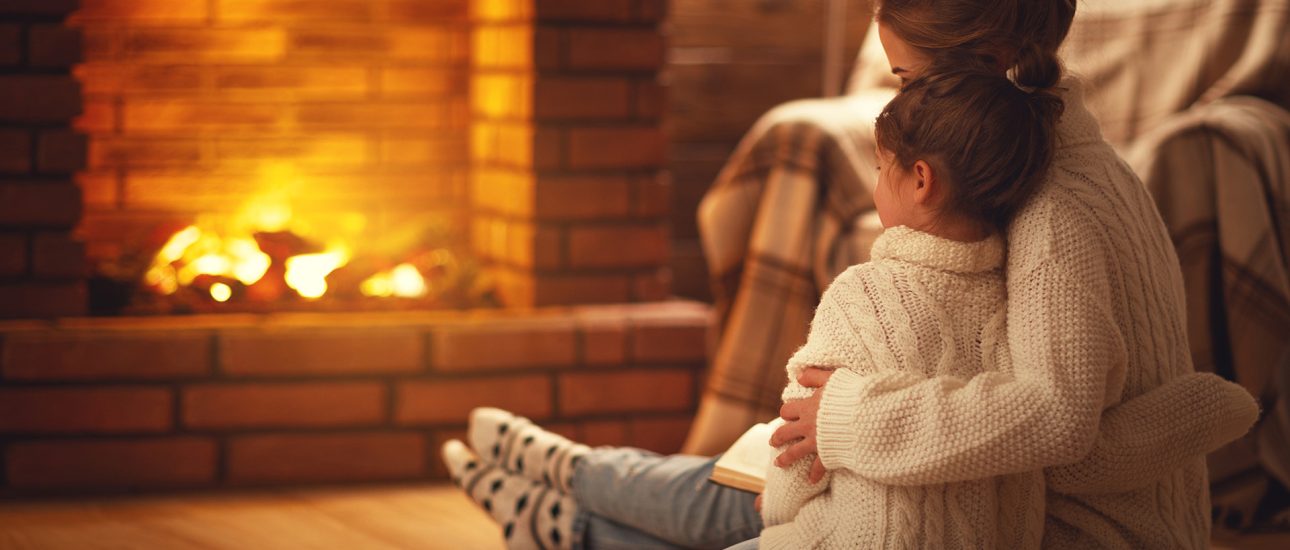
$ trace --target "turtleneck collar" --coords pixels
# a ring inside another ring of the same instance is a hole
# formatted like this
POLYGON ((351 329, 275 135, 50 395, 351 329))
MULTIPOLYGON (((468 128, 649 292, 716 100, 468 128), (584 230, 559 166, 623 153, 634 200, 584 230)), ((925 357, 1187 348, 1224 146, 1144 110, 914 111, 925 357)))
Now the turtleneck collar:
POLYGON ((897 226, 885 230, 874 243, 871 252, 872 259, 893 259, 944 271, 971 273, 991 271, 1003 267, 1004 243, 1001 236, 994 234, 982 240, 974 242, 955 241, 903 226, 897 226))

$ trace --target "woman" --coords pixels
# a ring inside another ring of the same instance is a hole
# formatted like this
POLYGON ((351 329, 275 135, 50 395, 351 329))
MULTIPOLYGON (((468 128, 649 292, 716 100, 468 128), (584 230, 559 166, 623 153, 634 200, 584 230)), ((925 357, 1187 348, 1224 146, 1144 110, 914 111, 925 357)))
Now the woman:
MULTIPOLYGON (((778 461, 782 467, 815 454, 812 478, 838 466, 882 478, 882 467, 856 461, 866 450, 854 434, 886 425, 911 411, 966 429, 983 423, 995 429, 989 454, 1002 451, 1009 458, 971 466, 1005 473, 1045 467, 1049 481, 1044 547, 1205 547, 1208 541, 1209 515, 1203 453, 1242 433, 1251 421, 1252 401, 1209 379, 1170 382, 1192 371, 1182 317, 1183 297, 1177 259, 1154 206, 1136 178, 1105 142, 1083 102, 1077 82, 1062 79, 1056 53, 1073 19, 1074 4, 1067 0, 884 0, 877 8, 878 29, 894 75, 912 80, 934 63, 949 60, 990 66, 1028 88, 1062 88, 1066 109, 1058 125, 1058 151, 1050 174, 1009 230, 1008 289, 1009 340, 1014 371, 964 380, 934 378, 898 385, 878 378, 808 369, 798 382, 821 389, 810 398, 784 405, 782 415, 790 421, 771 442, 791 445, 778 461), (861 402, 872 405, 843 425, 816 432, 816 413, 821 407, 854 408, 861 402), (1148 433, 1158 447, 1133 447, 1127 433, 1148 433), (1162 437, 1168 430, 1195 436, 1182 439, 1162 437)), ((661 457, 631 449, 588 451, 503 413, 486 413, 472 422, 472 447, 502 467, 470 467, 472 455, 462 447, 445 447, 445 457, 454 473, 504 526, 513 546, 650 547, 720 547, 756 537, 762 529, 751 495, 706 483, 712 460, 693 457, 661 457)), ((888 459, 926 468, 918 478, 884 480, 890 483, 938 483, 936 464, 974 457, 947 455, 936 440, 911 433, 907 445, 884 450, 888 459)))

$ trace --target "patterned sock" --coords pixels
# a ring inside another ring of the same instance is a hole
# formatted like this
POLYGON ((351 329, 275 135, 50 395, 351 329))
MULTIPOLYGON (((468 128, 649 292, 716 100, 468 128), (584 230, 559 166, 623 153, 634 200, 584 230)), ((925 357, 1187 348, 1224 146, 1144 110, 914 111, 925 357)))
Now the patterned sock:
POLYGON ((541 482, 565 493, 571 493, 572 475, 578 460, 591 449, 585 445, 575 443, 562 436, 542 429, 527 419, 496 408, 477 408, 471 412, 468 439, 472 447, 487 457, 488 461, 499 465, 508 471, 532 480, 541 482))
POLYGON ((442 449, 443 458, 454 480, 471 498, 488 512, 501 528, 508 548, 515 550, 565 550, 571 548, 571 527, 577 508, 576 501, 570 496, 544 484, 510 473, 499 467, 482 462, 460 441, 452 440, 445 443, 442 449))

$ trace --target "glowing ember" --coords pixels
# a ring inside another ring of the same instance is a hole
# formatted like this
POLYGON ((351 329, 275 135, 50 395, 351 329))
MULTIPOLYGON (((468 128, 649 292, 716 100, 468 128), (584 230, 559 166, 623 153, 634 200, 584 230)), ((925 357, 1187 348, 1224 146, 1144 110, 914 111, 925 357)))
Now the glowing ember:
POLYGON ((223 283, 214 283, 210 288, 210 293, 213 299, 218 302, 225 302, 231 298, 232 294, 232 289, 227 285, 223 283))
POLYGON ((320 253, 299 255, 288 258, 285 264, 286 270, 284 278, 287 286, 297 291, 300 296, 311 299, 315 299, 324 295, 327 290, 326 276, 336 269, 344 265, 349 259, 348 252, 343 247, 320 253))
POLYGON ((406 298, 417 298, 425 296, 428 291, 425 280, 415 266, 404 263, 397 266, 390 271, 376 274, 361 283, 360 290, 364 295, 372 297, 387 297, 394 296, 406 298))

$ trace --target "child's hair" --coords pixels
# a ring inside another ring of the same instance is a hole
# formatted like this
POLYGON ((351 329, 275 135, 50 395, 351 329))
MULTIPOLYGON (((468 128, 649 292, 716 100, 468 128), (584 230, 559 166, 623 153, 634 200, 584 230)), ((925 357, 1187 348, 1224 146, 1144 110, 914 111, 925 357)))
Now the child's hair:
POLYGON ((1062 68, 1056 52, 1068 34, 1076 11, 1076 0, 879 0, 876 4, 876 18, 898 36, 933 59, 944 62, 979 64, 1001 70, 1013 70, 1015 81, 1026 87, 1047 88, 1057 84, 1062 74, 1062 68))
POLYGON ((900 169, 909 170, 917 159, 928 162, 949 190, 940 211, 964 216, 991 230, 1004 230, 1020 208, 1033 193, 1046 174, 1054 154, 1056 121, 1064 107, 1062 100, 1051 90, 1024 91, 1004 76, 980 70, 932 68, 907 85, 884 109, 876 121, 877 146, 892 155, 900 169))

